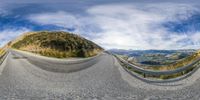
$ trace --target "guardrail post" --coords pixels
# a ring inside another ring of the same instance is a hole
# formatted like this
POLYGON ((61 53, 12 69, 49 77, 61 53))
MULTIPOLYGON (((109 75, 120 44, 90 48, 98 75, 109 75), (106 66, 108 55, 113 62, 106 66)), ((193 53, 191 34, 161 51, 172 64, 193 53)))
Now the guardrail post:
MULTIPOLYGON (((169 75, 178 74, 176 73, 183 75, 187 74, 188 72, 188 70, 190 70, 192 66, 200 66, 200 58, 196 59, 191 63, 189 64, 185 64, 187 63, 182 64, 183 67, 178 68, 174 70, 160 71, 148 70, 147 68, 147 70, 137 66, 133 65, 130 63, 126 61, 122 58, 118 57, 119 56, 114 55, 121 64, 123 66, 130 66, 130 69, 133 69, 136 73, 140 74, 141 77, 145 78, 153 76, 160 77, 161 79, 164 78, 165 75, 169 75)), ((127 68, 128 71, 129 69, 129 67, 125 67, 127 68)))

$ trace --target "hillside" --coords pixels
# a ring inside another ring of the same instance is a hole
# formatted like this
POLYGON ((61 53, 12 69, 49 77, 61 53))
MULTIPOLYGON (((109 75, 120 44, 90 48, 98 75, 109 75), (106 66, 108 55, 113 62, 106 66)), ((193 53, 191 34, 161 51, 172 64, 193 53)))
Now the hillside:
POLYGON ((55 32, 43 31, 41 32, 33 32, 27 33, 23 35, 17 39, 12 42, 11 45, 12 48, 30 52, 39 54, 44 56, 60 58, 79 57, 90 57, 96 55, 102 51, 104 50, 99 46, 92 42, 77 35, 65 32, 55 32))
POLYGON ((0 47, 0 57, 5 54, 8 47, 7 46, 6 44, 4 47, 0 47))
POLYGON ((2 55, 6 52, 1 48, 0 49, 0 58, 1 56, 2 55))
POLYGON ((125 58, 131 62, 132 62, 144 65, 166 65, 174 63, 183 59, 194 54, 197 51, 192 49, 178 50, 118 50, 114 49, 109 51, 115 54, 122 55, 124 55, 125 58))

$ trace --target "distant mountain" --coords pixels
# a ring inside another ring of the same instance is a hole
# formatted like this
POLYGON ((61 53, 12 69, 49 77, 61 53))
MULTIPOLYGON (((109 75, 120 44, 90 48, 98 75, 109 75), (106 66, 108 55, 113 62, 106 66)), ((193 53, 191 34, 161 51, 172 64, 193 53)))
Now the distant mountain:
POLYGON ((198 50, 192 49, 188 49, 174 50, 130 50, 116 49, 111 49, 107 51, 117 54, 126 55, 132 56, 136 56, 144 54, 170 54, 179 52, 182 53, 193 53, 197 51, 198 50))
POLYGON ((109 52, 120 55, 124 55, 124 56, 126 59, 131 61, 132 62, 141 64, 152 65, 164 65, 168 64, 173 63, 179 60, 189 56, 195 53, 197 50, 192 49, 182 50, 129 50, 115 49, 111 49, 113 50, 108 50, 109 52))
POLYGON ((91 41, 77 35, 65 32, 61 32, 57 31, 53 32, 46 31, 42 31, 40 32, 30 32, 23 35, 10 43, 11 47, 17 49, 35 53, 45 56, 61 58, 76 57, 90 57, 96 55, 102 51, 104 50, 99 46, 91 41))

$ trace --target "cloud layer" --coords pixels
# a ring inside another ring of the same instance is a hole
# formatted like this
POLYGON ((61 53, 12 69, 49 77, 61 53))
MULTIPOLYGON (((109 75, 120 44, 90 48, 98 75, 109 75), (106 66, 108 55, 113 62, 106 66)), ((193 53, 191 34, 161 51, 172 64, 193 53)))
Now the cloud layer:
POLYGON ((24 29, 8 29, 1 31, 0 32, 0 41, 1 39, 0 46, 1 46, 5 45, 7 42, 14 39, 18 36, 26 32, 27 32, 31 31, 28 29, 22 28, 24 29))
POLYGON ((175 49, 194 48, 198 48, 199 44, 199 39, 196 37, 200 34, 197 32, 188 34, 183 32, 184 33, 179 34, 175 32, 168 31, 162 24, 169 22, 175 22, 180 20, 184 20, 189 18, 194 14, 192 13, 197 13, 197 8, 191 5, 181 4, 172 4, 166 3, 164 4, 156 5, 152 4, 146 5, 135 5, 135 6, 127 4, 120 4, 105 5, 95 6, 90 8, 86 10, 86 16, 74 15, 67 13, 62 12, 48 13, 44 13, 32 16, 31 15, 31 20, 41 24, 52 24, 64 27, 67 27, 69 25, 68 27, 72 27, 76 28, 77 32, 81 34, 87 34, 87 37, 97 43, 106 48, 110 48, 133 49, 175 49))
MULTIPOLYGON (((62 10, 53 11, 36 13, 30 14, 24 17, 24 20, 33 26, 40 26, 39 30, 45 29, 50 30, 53 28, 60 30, 74 32, 83 36, 95 42, 103 47, 107 49, 115 48, 122 49, 189 49, 194 48, 199 49, 200 45, 200 32, 198 24, 200 22, 196 21, 193 21, 194 15, 197 16, 197 20, 200 18, 199 8, 191 4, 180 4, 164 3, 159 4, 114 4, 98 5, 86 8, 82 13, 73 13, 62 10), (47 28, 40 28, 42 27, 49 27, 47 28)), ((37 29, 28 27, 28 28, 24 25, 21 31, 33 31, 37 29)), ((0 39, 6 41, 12 38, 5 39, 7 38, 1 35, 5 30, 0 33, 0 39)), ((18 35, 13 35, 14 37, 18 35)))
POLYGON ((65 12, 59 11, 60 12, 50 13, 34 14, 31 15, 27 18, 30 20, 36 23, 43 25, 55 25, 59 27, 68 28, 73 28, 77 26, 78 26, 78 22, 77 22, 75 17, 65 12))

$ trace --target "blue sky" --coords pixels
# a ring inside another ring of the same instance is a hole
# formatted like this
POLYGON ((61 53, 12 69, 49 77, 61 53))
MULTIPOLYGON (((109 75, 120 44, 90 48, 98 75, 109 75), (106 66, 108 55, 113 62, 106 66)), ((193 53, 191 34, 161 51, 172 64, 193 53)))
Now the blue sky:
POLYGON ((9 41, 26 32, 34 31, 49 30, 51 31, 56 30, 71 32, 78 34, 84 37, 93 41, 98 44, 107 49, 115 48, 122 49, 193 49, 191 48, 199 49, 200 45, 200 5, 199 7, 200 2, 194 0, 188 1, 190 0, 165 0, 163 3, 163 0, 103 0, 75 0, 71 1, 65 0, 59 0, 55 1, 51 0, 21 0, 19 1, 7 0, 0 3, 0 46, 2 46, 9 41))

